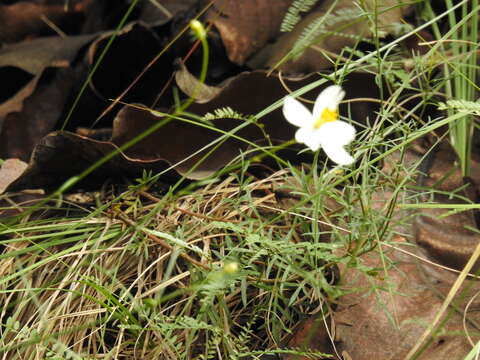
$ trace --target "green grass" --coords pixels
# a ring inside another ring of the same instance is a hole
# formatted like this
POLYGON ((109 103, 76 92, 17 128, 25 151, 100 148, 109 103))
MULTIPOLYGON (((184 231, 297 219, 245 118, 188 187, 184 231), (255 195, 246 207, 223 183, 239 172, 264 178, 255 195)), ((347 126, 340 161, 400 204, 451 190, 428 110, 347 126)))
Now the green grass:
MULTIPOLYGON (((266 354, 295 354, 313 358, 323 356, 314 349, 289 348, 286 343, 299 321, 309 314, 327 316, 332 306, 345 292, 335 276, 337 267, 357 269, 372 279, 370 292, 395 291, 389 287, 387 270, 394 266, 385 249, 396 246, 395 236, 409 237, 411 223, 415 214, 411 209, 435 205, 418 203, 422 193, 414 184, 423 155, 411 162, 404 161, 409 146, 443 126, 449 126, 454 137, 463 139, 461 169, 468 170, 472 116, 452 110, 439 119, 419 118, 424 106, 441 103, 437 96, 474 101, 475 49, 455 41, 434 43, 427 56, 413 58, 413 71, 407 71, 397 43, 423 28, 432 26, 438 40, 456 39, 473 41, 476 33, 466 31, 469 17, 455 18, 453 7, 444 14, 434 14, 427 1, 418 3, 417 11, 425 18, 424 24, 390 42, 375 37, 376 51, 363 54, 355 49, 356 58, 338 66, 329 78, 345 77, 350 71, 369 71, 385 81, 389 89, 378 111, 361 130, 351 148, 357 161, 351 169, 333 170, 316 157, 311 164, 293 165, 275 155, 280 147, 259 148, 257 154, 275 158, 279 169, 263 180, 252 176, 248 168, 258 158, 238 157, 230 167, 204 180, 185 186, 183 178, 164 193, 154 190, 162 174, 146 174, 124 191, 114 188, 108 193, 97 192, 97 202, 72 206, 64 193, 108 159, 103 159, 63 186, 50 197, 15 220, 1 224, 0 283, 0 354, 9 359, 158 359, 257 358, 266 354), (371 268, 364 264, 361 256, 368 252, 379 256, 383 269, 371 268), (438 56, 446 62, 441 76, 430 77, 436 65, 431 59, 438 56), (451 31, 444 35, 435 24, 447 17, 451 31), (406 108, 405 103, 411 96, 422 99, 413 109, 406 108), (457 61, 465 52, 471 55, 460 69, 457 61), (384 286, 375 285, 379 276, 386 277, 384 286), (453 76, 452 69, 459 69, 462 76, 453 76)), ((220 138, 210 148, 235 135, 238 130, 283 105, 280 99, 220 138)), ((193 122, 207 127, 212 125, 185 113, 187 106, 181 106, 168 120, 193 122)), ((323 79, 293 93, 299 96, 327 81, 323 79)), ((478 206, 468 205, 450 205, 456 212, 478 206)))

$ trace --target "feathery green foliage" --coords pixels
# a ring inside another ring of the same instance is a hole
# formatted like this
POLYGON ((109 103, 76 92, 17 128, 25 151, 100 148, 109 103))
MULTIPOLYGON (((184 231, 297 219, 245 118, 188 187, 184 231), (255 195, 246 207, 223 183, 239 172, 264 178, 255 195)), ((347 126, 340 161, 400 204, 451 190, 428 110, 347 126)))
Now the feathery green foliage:
POLYGON ((323 14, 306 26, 296 41, 291 51, 294 58, 302 54, 306 49, 317 41, 320 36, 325 36, 333 34, 351 37, 356 39, 359 41, 365 39, 361 35, 347 34, 342 34, 340 30, 344 27, 349 26, 350 22, 359 21, 364 13, 362 9, 356 6, 334 10, 333 4, 332 7, 323 14), (334 28, 338 25, 338 30, 334 28))
POLYGON ((230 107, 223 107, 225 108, 221 108, 215 109, 213 113, 206 113, 201 119, 204 121, 212 121, 222 119, 235 119, 249 121, 253 120, 255 118, 251 115, 244 115, 234 110, 230 107))
POLYGON ((289 32, 300 22, 301 18, 301 13, 305 13, 309 11, 317 4, 319 0, 295 0, 290 6, 281 24, 280 31, 283 32, 289 32))
POLYGON ((474 114, 478 116, 480 115, 480 102, 476 101, 477 102, 465 100, 448 100, 446 103, 440 102, 438 106, 439 110, 455 110, 469 113, 474 114))

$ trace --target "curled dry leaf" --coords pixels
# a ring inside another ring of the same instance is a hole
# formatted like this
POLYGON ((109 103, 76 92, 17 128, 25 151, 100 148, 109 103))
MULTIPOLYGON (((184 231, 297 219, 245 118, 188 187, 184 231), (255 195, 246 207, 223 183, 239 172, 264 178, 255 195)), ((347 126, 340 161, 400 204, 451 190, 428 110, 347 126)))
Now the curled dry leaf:
MULTIPOLYGON (((99 35, 90 35, 64 38, 50 38, 36 39, 29 42, 6 46, 0 50, 0 74, 9 81, 0 91, 0 100, 5 100, 0 106, 0 157, 17 157, 27 161, 33 149, 40 139, 54 129, 58 121, 64 113, 71 93, 77 94, 88 73, 88 67, 78 60, 84 55, 83 50, 99 35)), ((138 76, 148 63, 161 50, 161 43, 154 33, 143 25, 133 24, 123 29, 103 60, 91 83, 94 93, 87 91, 82 97, 76 110, 68 125, 77 124, 85 124, 86 119, 92 124, 105 106, 104 100, 118 96, 138 76)), ((137 85, 130 90, 124 100, 153 102, 157 94, 170 77, 171 59, 165 55, 161 61, 154 64, 137 85)), ((108 33, 95 40, 88 49, 89 66, 93 66, 112 33, 108 33)))
MULTIPOLYGON (((117 149, 115 145, 110 142, 93 140, 73 133, 60 131, 52 133, 43 138, 35 148, 28 166, 22 176, 8 186, 7 192, 28 189, 34 189, 41 188, 47 190, 51 190, 57 187, 70 178, 79 174, 100 159, 117 149)), ((107 178, 123 178, 139 176, 143 170, 159 172, 165 170, 168 165, 164 160, 135 160, 120 154, 94 172, 78 185, 83 188, 98 187, 99 184, 103 184, 107 178)), ((164 174, 166 178, 175 174, 171 172, 164 174)))
MULTIPOLYGON (((246 147, 241 141, 234 139, 229 139, 220 145, 212 155, 198 165, 197 164, 212 148, 202 149, 219 137, 219 133, 214 131, 176 120, 169 122, 155 133, 147 137, 126 151, 126 155, 132 158, 153 161, 162 160, 173 166, 178 173, 190 179, 202 179, 207 177, 230 162, 240 151, 246 147)), ((112 142, 119 146, 127 142, 157 123, 161 119, 147 111, 129 107, 124 107, 115 118, 112 138, 112 142)), ((253 129, 248 129, 246 136, 252 140, 261 139, 261 134, 253 129)), ((241 121, 230 119, 229 128, 235 125, 239 125, 241 121)))
MULTIPOLYGON (((149 67, 147 66, 163 48, 162 42, 149 27, 141 23, 131 23, 120 31, 106 53, 102 56, 104 50, 113 34, 111 31, 97 35, 87 50, 86 56, 76 69, 77 79, 71 93, 73 98, 80 92, 85 81, 95 66, 96 70, 76 106, 65 129, 73 131, 79 127, 110 127, 115 115, 123 105, 111 103, 113 99, 125 92, 121 100, 128 103, 141 102, 150 105, 154 103, 160 106, 171 106, 171 87, 167 86, 172 75, 173 69, 171 52, 167 52, 149 67), (101 56, 101 62, 97 64, 101 56)), ((69 111, 72 102, 65 107, 69 111)))
MULTIPOLYGON (((140 176, 142 167, 158 171, 164 170, 172 165, 177 173, 191 179, 203 179, 224 167, 242 152, 249 149, 251 145, 237 138, 227 136, 224 141, 219 139, 223 133, 178 120, 172 120, 155 132, 125 151, 123 155, 103 167, 101 171, 102 176, 96 176, 92 181, 104 181, 106 174, 113 176, 140 176), (219 145, 204 161, 197 165, 198 161, 214 148, 213 144, 219 145)), ((27 173, 11 187, 17 189, 24 187, 54 187, 74 174, 77 174, 109 152, 134 138, 162 120, 150 112, 132 107, 124 107, 115 118, 111 142, 96 141, 69 133, 55 133, 45 138, 35 151, 27 173)), ((223 87, 221 92, 208 103, 191 105, 186 111, 202 116, 209 112, 214 113, 216 109, 230 107, 235 111, 245 115, 258 113, 273 103, 282 99, 288 93, 277 76, 267 76, 265 72, 259 71, 240 74, 223 87)), ((253 124, 247 125, 235 133, 239 137, 256 144, 288 141, 294 137, 295 127, 285 122, 280 108, 260 118, 259 123, 263 128, 253 124)), ((378 97, 378 90, 371 74, 350 74, 344 86, 349 97, 378 97)), ((364 122, 367 116, 373 117, 378 104, 365 102, 352 102, 350 111, 358 122, 364 122)), ((240 125, 245 125, 245 121, 232 116, 212 120, 213 124, 223 132, 228 132, 240 125)), ((291 90, 295 90, 321 78, 318 74, 298 79, 285 79, 285 83, 291 90)), ((321 89, 317 88, 304 95, 309 100, 315 99, 321 89)), ((340 110, 345 115, 349 114, 348 106, 341 106, 340 110)))
POLYGON ((83 48, 91 41, 92 35, 68 38, 53 38, 37 39, 29 42, 4 47, 0 51, 0 73, 6 81, 0 92, 0 119, 0 157, 16 157, 24 160, 28 160, 33 149, 40 139, 52 130, 60 117, 63 111, 75 79, 75 73, 70 67, 83 48))
POLYGON ((196 77, 192 75, 182 62, 180 70, 175 72, 175 80, 180 89, 187 95, 192 98, 198 103, 205 103, 211 100, 217 96, 222 90, 221 86, 210 86, 206 84, 199 81, 196 77))

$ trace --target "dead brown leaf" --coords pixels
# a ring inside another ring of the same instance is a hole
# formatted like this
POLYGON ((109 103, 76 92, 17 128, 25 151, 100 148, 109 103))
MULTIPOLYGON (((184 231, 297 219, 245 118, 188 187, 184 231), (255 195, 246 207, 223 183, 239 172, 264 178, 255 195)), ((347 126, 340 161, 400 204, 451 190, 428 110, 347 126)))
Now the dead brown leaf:
MULTIPOLYGON (((130 148, 124 154, 103 167, 102 176, 92 177, 92 182, 105 180, 105 173, 114 176, 140 176, 142 167, 161 171, 172 165, 179 174, 191 179, 202 179, 224 167, 243 151, 252 147, 238 138, 229 137, 218 143, 219 147, 197 166, 197 162, 205 156, 212 148, 210 144, 217 142, 223 133, 178 120, 172 120, 158 130, 130 148)), ((94 140, 68 133, 55 133, 46 137, 36 149, 28 170, 20 180, 13 184, 11 188, 55 186, 69 177, 77 174, 109 152, 131 140, 155 124, 162 120, 148 111, 126 106, 120 111, 114 121, 111 143, 94 140)), ((229 107, 242 114, 256 114, 292 91, 321 78, 317 74, 299 79, 284 79, 284 83, 290 90, 285 89, 278 76, 269 76, 263 71, 242 73, 230 81, 215 98, 205 104, 192 104, 186 111, 202 116, 219 108, 229 107)), ((280 108, 261 118, 259 122, 263 129, 251 124, 236 132, 237 136, 257 144, 288 141, 294 138, 295 127, 286 122, 280 108)), ((378 90, 371 74, 352 74, 344 84, 348 98, 363 97, 378 97, 378 90)), ((378 104, 361 101, 350 104, 350 111, 355 117, 355 121, 364 122, 367 116, 373 116, 378 104)), ((212 121, 222 132, 228 132, 240 125, 244 124, 244 120, 232 118, 221 118, 212 121)), ((320 88, 308 92, 304 97, 311 100, 317 97, 320 88)), ((349 111, 347 106, 341 106, 342 114, 347 115, 349 111)))
POLYGON ((80 36, 69 38, 45 38, 3 47, 0 51, 0 72, 6 81, 2 87, 0 101, 0 134, 0 156, 5 158, 16 157, 27 161, 33 148, 42 137, 52 131, 63 110, 75 79, 74 71, 70 67, 84 47, 91 41, 94 36, 80 36))
POLYGON ((73 9, 66 10, 64 5, 58 4, 42 4, 26 1, 20 1, 10 5, 0 4, 0 43, 14 43, 29 38, 48 35, 55 35, 56 33, 48 22, 52 23, 57 27, 64 30, 68 30, 77 27, 83 19, 83 14, 73 9))
POLYGON ((293 0, 277 0, 273 2, 270 0, 251 0, 240 2, 233 0, 222 0, 214 2, 213 8, 208 12, 207 17, 208 21, 212 23, 219 32, 226 48, 229 59, 233 62, 239 64, 244 64, 246 59, 251 55, 263 47, 268 41, 273 39, 278 35, 281 22, 286 11, 291 4, 293 0))
POLYGON ((32 150, 39 140, 53 129, 59 118, 67 99, 69 90, 73 84, 74 78, 71 69, 61 69, 49 68, 36 77, 14 96, 0 106, 0 157, 16 157, 28 162, 32 150))
MULTIPOLYGON (((162 50, 163 45, 155 33, 148 27, 140 23, 134 23, 122 29, 112 44, 99 65, 90 84, 91 89, 103 100, 114 99, 132 84, 150 62, 162 50)), ((143 74, 140 81, 133 86, 122 100, 128 102, 140 102, 149 104, 154 102, 158 94, 163 88, 172 75, 173 71, 173 60, 167 52, 143 74)), ((102 35, 92 43, 88 51, 88 64, 93 68, 103 51, 113 33, 109 32, 102 35)))
POLYGON ((4 192, 8 185, 18 178, 24 171, 28 165, 24 162, 18 159, 8 159, 3 162, 0 168, 0 194, 4 192))
MULTIPOLYGON (((90 35, 67 38, 44 38, 5 47, 0 52, 0 70, 10 78, 9 84, 14 87, 1 89, 6 93, 1 97, 8 100, 0 105, 0 157, 17 157, 27 161, 33 149, 40 139, 54 129, 58 121, 65 111, 72 91, 77 94, 89 70, 80 60, 84 54, 82 50, 98 35, 90 35), (71 68, 72 63, 76 68, 71 68)), ((95 122, 95 118, 106 104, 106 100, 117 96, 139 75, 146 65, 161 50, 161 43, 154 33, 142 25, 134 24, 123 29, 103 60, 91 83, 92 90, 85 93, 68 125, 76 124, 85 125, 86 117, 90 119, 90 125, 95 122)), ((152 103, 171 75, 171 60, 169 56, 165 56, 148 71, 139 83, 130 90, 124 99, 128 101, 140 100, 152 103)), ((93 67, 110 37, 110 32, 99 37, 90 47, 88 53, 89 65, 93 67)))
POLYGON ((56 37, 47 37, 5 46, 0 49, 0 68, 7 67, 15 67, 34 75, 38 75, 47 67, 68 67, 75 60, 82 48, 92 41, 97 35, 83 35, 64 38, 56 37))
MULTIPOLYGON (((367 274, 356 268, 341 266, 341 287, 348 293, 338 300, 337 307, 333 313, 333 327, 328 330, 335 337, 332 345, 326 331, 326 326, 330 326, 330 322, 325 323, 320 317, 305 320, 289 346, 324 351, 335 344, 336 352, 346 358, 361 360, 380 359, 403 360, 435 317, 456 277, 453 273, 440 269, 435 265, 429 264, 403 252, 418 254, 411 246, 405 246, 406 240, 398 236, 394 244, 398 250, 394 250, 390 247, 383 247, 382 256, 387 257, 391 263, 387 269, 378 252, 371 252, 361 257, 362 266, 378 270, 377 275, 367 274)), ((418 358, 422 360, 439 360, 462 359, 470 352, 473 343, 480 339, 478 324, 480 313, 475 310, 480 305, 478 301, 472 298, 480 289, 478 282, 474 280, 468 280, 458 293, 455 302, 456 311, 452 307, 443 319, 441 330, 433 336, 418 358), (469 310, 463 310, 470 300, 469 310)), ((297 358, 304 360, 308 357, 297 358)))
MULTIPOLYGON (((383 256, 387 256, 396 264, 385 271, 378 253, 369 253, 362 257, 362 265, 380 269, 376 278, 365 274, 356 269, 343 268, 342 281, 346 290, 354 290, 352 293, 341 298, 334 316, 337 347, 341 351, 346 351, 354 360, 381 359, 401 360, 413 347, 442 305, 443 299, 439 294, 448 292, 451 283, 440 276, 434 278, 431 273, 438 273, 438 268, 432 265, 419 265, 418 260, 402 253, 384 248, 383 256), (379 286, 376 291, 370 291, 373 285, 379 286), (429 268, 429 275, 424 270, 424 266, 429 268), (361 293, 358 289, 365 289, 361 293)), ((462 311, 456 312, 452 308, 442 327, 442 331, 435 336, 419 358, 424 360, 463 359, 471 349, 463 327, 462 311)), ((471 282, 462 289, 468 291, 457 298, 456 306, 463 307, 479 289, 477 282, 471 282)), ((473 324, 467 322, 467 326, 474 341, 478 341, 478 331, 473 324)), ((480 313, 476 312, 468 312, 468 320, 478 321, 480 313)), ((403 246, 401 237, 395 246, 411 252, 413 248, 403 246)))
MULTIPOLYGON (((35 148, 28 166, 22 176, 8 186, 7 192, 28 189, 36 189, 40 188, 48 190, 54 189, 73 176, 77 176, 97 161, 118 148, 110 142, 93 140, 70 132, 54 132, 43 138, 35 148)), ((143 170, 159 172, 165 170, 169 164, 162 160, 142 160, 132 159, 120 154, 105 164, 78 185, 83 188, 97 187, 108 179, 113 177, 118 179, 141 176, 143 170)), ((164 174, 167 179, 174 175, 174 171, 164 174)))
MULTIPOLYGON (((414 222, 415 239, 422 249, 432 260, 447 266, 461 270, 465 265, 480 241, 480 235, 472 229, 478 228, 478 211, 470 210, 444 216, 451 209, 429 208, 420 210, 414 222)), ((480 162, 472 160, 472 171, 470 181, 462 177, 461 171, 458 167, 457 157, 453 148, 446 141, 428 155, 429 162, 423 162, 429 165, 424 171, 426 175, 420 177, 421 185, 439 191, 431 198, 427 195, 422 198, 423 202, 445 204, 465 204, 478 202, 478 196, 480 180, 480 162)), ((475 269, 478 270, 480 264, 476 264, 475 269)))
MULTIPOLYGON (((299 323, 298 327, 294 330, 294 334, 288 343, 287 348, 292 349, 297 349, 305 351, 317 351, 326 354, 334 354, 334 348, 330 339, 331 330, 330 328, 331 318, 320 314, 299 323)), ((283 358, 286 360, 307 360, 309 357, 302 358, 297 355, 287 355, 283 358)))
POLYGON ((181 69, 175 72, 175 79, 176 83, 183 92, 190 97, 191 97, 198 103, 205 103, 211 100, 217 96, 222 90, 222 86, 210 86, 206 84, 199 81, 196 77, 191 74, 184 64, 181 64, 181 69))

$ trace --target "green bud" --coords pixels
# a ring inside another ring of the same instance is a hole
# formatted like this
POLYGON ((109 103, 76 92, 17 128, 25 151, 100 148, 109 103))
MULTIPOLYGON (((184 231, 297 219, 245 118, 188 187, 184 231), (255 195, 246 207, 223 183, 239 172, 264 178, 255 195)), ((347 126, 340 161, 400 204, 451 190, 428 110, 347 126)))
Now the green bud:
POLYGON ((237 272, 239 268, 239 266, 237 262, 228 262, 230 263, 226 263, 223 267, 223 271, 228 274, 233 274, 237 272))
POLYGON ((201 40, 204 40, 206 37, 206 30, 202 23, 200 21, 196 20, 192 20, 191 22, 190 20, 190 27, 193 32, 195 36, 201 40))

